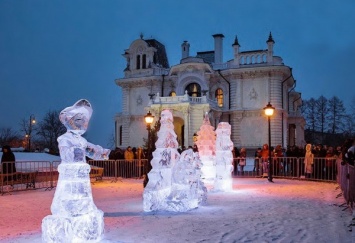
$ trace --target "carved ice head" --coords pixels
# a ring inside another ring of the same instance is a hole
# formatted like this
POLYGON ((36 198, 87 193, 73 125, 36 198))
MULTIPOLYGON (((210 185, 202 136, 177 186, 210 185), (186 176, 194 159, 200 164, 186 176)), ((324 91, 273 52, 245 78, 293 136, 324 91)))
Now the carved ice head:
POLYGON ((72 106, 68 107, 64 109, 60 112, 59 118, 61 122, 67 129, 67 130, 80 135, 86 132, 88 125, 90 119, 93 111, 91 105, 89 101, 85 99, 80 99, 72 106))
POLYGON ((161 122, 162 124, 171 123, 173 122, 173 116, 170 110, 166 109, 162 111, 161 114, 161 122))

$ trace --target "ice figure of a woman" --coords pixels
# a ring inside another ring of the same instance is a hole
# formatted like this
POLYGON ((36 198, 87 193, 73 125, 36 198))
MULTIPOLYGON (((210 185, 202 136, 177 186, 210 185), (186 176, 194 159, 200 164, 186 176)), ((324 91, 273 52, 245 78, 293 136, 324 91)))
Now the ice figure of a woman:
POLYGON ((58 138, 61 163, 58 167, 59 177, 54 197, 52 202, 51 209, 52 214, 45 217, 42 222, 42 238, 43 242, 96 242, 101 240, 104 230, 103 212, 96 207, 93 200, 89 173, 91 168, 86 162, 85 156, 97 160, 107 159, 110 149, 104 149, 100 146, 91 144, 84 138, 80 136, 86 132, 92 113, 92 108, 90 103, 86 99, 81 99, 72 106, 65 108, 60 114, 59 118, 61 122, 67 128, 67 132, 58 138))

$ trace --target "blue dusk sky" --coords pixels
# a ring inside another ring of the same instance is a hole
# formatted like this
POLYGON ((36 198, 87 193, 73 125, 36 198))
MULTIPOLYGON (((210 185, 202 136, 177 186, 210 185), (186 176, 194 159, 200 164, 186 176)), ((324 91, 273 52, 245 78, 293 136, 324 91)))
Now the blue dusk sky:
POLYGON ((332 1, 328 0, 302 0, 294 1, 272 0, 268 1, 252 0, 181 0, 177 1, 161 0, 150 1, 132 0, 0 0, 0 97, 1 101, 0 120, 0 128, 11 128, 19 132, 21 119, 28 119, 32 113, 40 121, 49 110, 61 110, 82 98, 88 99, 92 104, 94 111, 87 134, 88 141, 107 147, 114 131, 114 115, 122 110, 121 89, 115 85, 114 80, 122 77, 126 62, 122 55, 132 42, 142 33, 146 39, 154 38, 165 45, 170 66, 178 64, 181 57, 181 45, 185 39, 190 43, 190 55, 194 56, 199 51, 209 51, 214 49, 213 34, 224 34, 223 62, 233 58, 232 44, 237 34, 242 51, 267 49, 266 41, 271 30, 275 42, 274 55, 283 57, 284 64, 293 68, 293 76, 297 81, 296 90, 302 93, 303 99, 338 96, 348 106, 355 95, 355 86, 353 70, 355 66, 355 2, 351 0, 332 1))

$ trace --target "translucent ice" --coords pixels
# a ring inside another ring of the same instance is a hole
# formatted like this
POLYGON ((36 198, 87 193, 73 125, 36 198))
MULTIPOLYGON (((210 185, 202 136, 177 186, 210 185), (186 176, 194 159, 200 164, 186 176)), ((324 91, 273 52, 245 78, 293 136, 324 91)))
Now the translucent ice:
POLYGON ((81 135, 86 131, 92 112, 91 104, 86 100, 80 100, 73 105, 63 110, 60 114, 60 120, 67 127, 67 132, 58 138, 59 147, 61 159, 61 163, 58 167, 59 177, 51 208, 52 215, 46 216, 42 221, 42 242, 96 242, 100 240, 104 231, 104 227, 103 212, 96 207, 93 201, 89 173, 91 168, 86 162, 85 156, 95 159, 107 159, 110 150, 104 149, 100 146, 89 143, 81 135))
POLYGON ((215 159, 216 165, 216 174, 213 191, 228 191, 232 190, 232 177, 231 173, 233 170, 233 157, 232 153, 233 147, 233 143, 230 138, 231 134, 231 125, 225 122, 220 122, 216 130, 217 137, 216 138, 216 155, 215 159))
POLYGON ((205 184, 213 184, 216 175, 215 152, 216 138, 216 134, 213 126, 211 126, 208 115, 208 113, 206 113, 202 124, 199 131, 197 132, 198 136, 196 143, 199 153, 200 158, 202 163, 202 169, 201 167, 202 176, 201 174, 202 179, 205 184))
POLYGON ((195 153, 192 149, 188 149, 181 153, 180 159, 175 165, 173 169, 172 183, 172 187, 171 192, 167 199, 166 208, 167 211, 180 212, 184 212, 195 208, 207 201, 207 190, 204 184, 201 180, 201 161, 197 152, 195 153))
POLYGON ((194 153, 192 149, 186 150, 180 155, 177 150, 178 144, 174 130, 172 113, 168 110, 164 110, 161 115, 161 126, 158 135, 158 139, 156 143, 156 149, 153 153, 153 158, 151 162, 152 170, 148 173, 149 181, 143 192, 143 207, 144 211, 164 211, 183 212, 197 207, 202 203, 206 201, 206 197, 207 190, 203 183, 200 179, 201 175, 201 162, 199 158, 198 153, 194 153))
POLYGON ((161 114, 161 124, 160 129, 157 134, 158 138, 157 142, 155 143, 156 149, 153 153, 153 158, 151 162, 152 168, 148 175, 149 180, 143 192, 143 207, 144 211, 149 211, 164 210, 166 207, 166 200, 171 191, 172 181, 172 169, 178 159, 179 159, 180 155, 177 150, 178 147, 177 136, 174 131, 173 118, 172 113, 168 110, 163 110, 161 114))

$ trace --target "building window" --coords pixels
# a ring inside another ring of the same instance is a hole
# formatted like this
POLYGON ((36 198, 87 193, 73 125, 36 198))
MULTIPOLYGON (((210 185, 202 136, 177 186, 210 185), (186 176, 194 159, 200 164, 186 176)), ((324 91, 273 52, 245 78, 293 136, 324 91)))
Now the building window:
POLYGON ((223 90, 220 88, 218 88, 215 92, 215 98, 219 107, 223 107, 223 90))
POLYGON ((122 146, 122 130, 123 132, 122 128, 122 124, 119 128, 119 145, 122 146))
POLYGON ((169 95, 169 96, 174 97, 176 96, 176 92, 175 91, 171 91, 169 95))
POLYGON ((201 88, 199 84, 197 83, 190 83, 186 88, 187 91, 189 96, 194 97, 201 97, 201 88))
POLYGON ((140 60, 141 62, 140 58, 141 59, 139 54, 138 56, 137 54, 136 63, 136 69, 140 69, 140 60))
POLYGON ((145 69, 146 67, 146 54, 143 54, 142 59, 142 68, 145 69))

